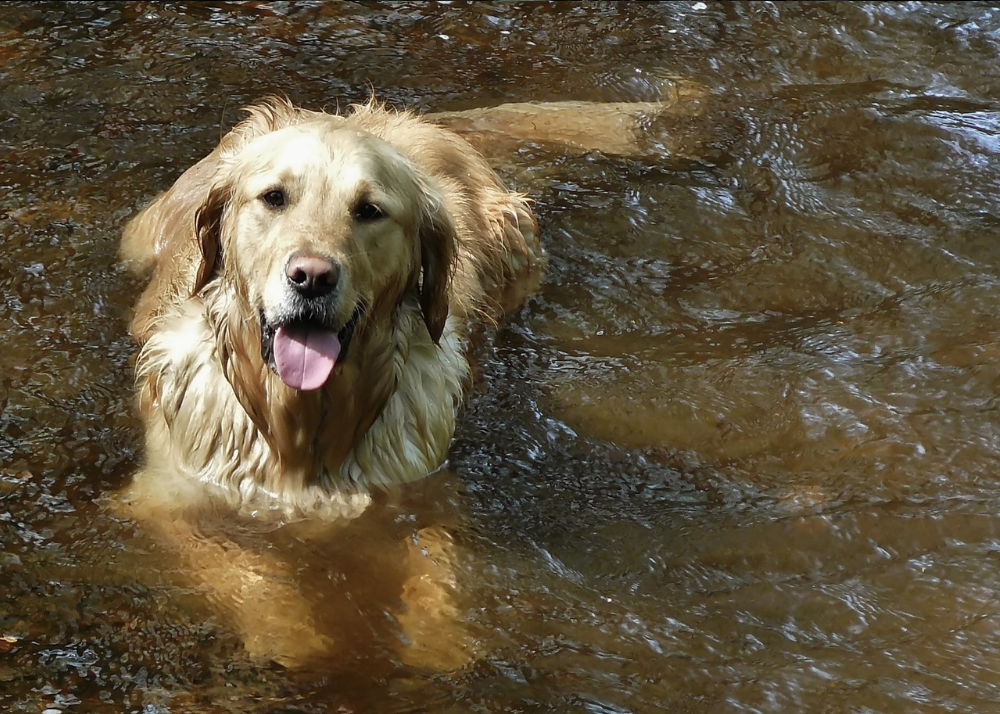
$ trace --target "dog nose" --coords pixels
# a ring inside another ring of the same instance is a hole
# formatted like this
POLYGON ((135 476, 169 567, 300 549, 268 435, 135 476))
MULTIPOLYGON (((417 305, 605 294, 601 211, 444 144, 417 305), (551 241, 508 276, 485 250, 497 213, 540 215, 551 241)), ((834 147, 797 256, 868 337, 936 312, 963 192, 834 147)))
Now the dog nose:
POLYGON ((332 258, 311 253, 296 253, 288 260, 285 270, 288 281, 295 290, 304 297, 311 298, 321 297, 327 295, 333 291, 337 285, 340 275, 340 264, 332 258))

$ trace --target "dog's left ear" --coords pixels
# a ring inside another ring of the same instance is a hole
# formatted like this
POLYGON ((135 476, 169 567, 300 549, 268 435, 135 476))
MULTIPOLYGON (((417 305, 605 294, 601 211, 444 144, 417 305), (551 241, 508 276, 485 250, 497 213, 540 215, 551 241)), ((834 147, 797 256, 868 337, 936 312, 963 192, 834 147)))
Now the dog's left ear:
POLYGON ((434 199, 432 210, 425 211, 419 234, 419 238, 422 275, 419 288, 420 301, 424 320, 432 340, 438 344, 443 333, 449 310, 449 295, 457 252, 457 233, 453 222, 439 199, 434 199))

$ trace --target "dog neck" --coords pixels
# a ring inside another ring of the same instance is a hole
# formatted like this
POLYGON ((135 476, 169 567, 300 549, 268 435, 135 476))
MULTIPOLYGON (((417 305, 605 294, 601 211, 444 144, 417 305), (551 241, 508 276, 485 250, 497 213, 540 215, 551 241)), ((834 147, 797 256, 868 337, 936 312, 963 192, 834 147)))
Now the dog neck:
POLYGON ((395 386, 393 355, 403 347, 398 330, 384 329, 375 321, 359 325, 352 341, 349 357, 337 365, 324 386, 316 390, 302 391, 285 385, 278 376, 264 361, 257 346, 261 343, 258 325, 241 317, 252 312, 239 298, 232 296, 220 303, 230 307, 229 312, 213 312, 210 308, 206 313, 216 339, 218 363, 236 398, 276 460, 280 477, 284 482, 295 481, 300 488, 316 485, 322 474, 337 473, 340 465, 379 415, 395 386))
POLYGON ((378 300, 352 338, 349 357, 335 369, 327 383, 317 391, 305 392, 287 387, 263 361, 258 350, 241 347, 260 344, 252 322, 228 320, 215 324, 219 362, 235 395, 279 466, 263 475, 266 489, 275 492, 316 487, 328 492, 367 492, 372 486, 402 482, 421 477, 441 465, 454 430, 456 412, 469 371, 454 323, 440 347, 432 342, 424 323, 418 298, 414 292, 383 309, 378 300), (234 324, 248 334, 236 333, 234 324))
POLYGON ((438 346, 431 342, 415 299, 404 299, 392 315, 359 326, 349 356, 323 388, 310 393, 293 390, 281 383, 259 355, 259 338, 250 322, 214 311, 210 294, 188 300, 164 318, 141 352, 136 366, 139 401, 147 422, 147 460, 150 468, 171 470, 214 488, 235 508, 244 512, 270 512, 285 516, 353 514, 372 488, 417 479, 441 466, 455 428, 455 416, 468 376, 469 367, 463 353, 460 320, 450 317, 438 346))

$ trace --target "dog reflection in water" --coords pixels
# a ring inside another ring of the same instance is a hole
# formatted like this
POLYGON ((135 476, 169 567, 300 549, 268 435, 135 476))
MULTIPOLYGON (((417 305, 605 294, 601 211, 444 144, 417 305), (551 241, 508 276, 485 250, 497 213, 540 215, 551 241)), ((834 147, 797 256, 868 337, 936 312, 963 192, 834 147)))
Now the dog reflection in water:
POLYGON ((373 494, 434 472, 444 461, 469 376, 467 337, 472 325, 495 322, 518 305, 537 283, 544 261, 534 218, 524 198, 504 187, 482 157, 457 135, 425 120, 369 103, 341 116, 302 110, 285 101, 270 100, 249 109, 249 116, 222 139, 217 148, 131 221, 122 240, 125 263, 149 277, 130 328, 137 343, 136 390, 146 430, 146 464, 121 499, 131 514, 177 553, 192 578, 231 616, 250 654, 293 665, 336 653, 350 639, 351 617, 336 615, 336 588, 311 587, 295 552, 316 553, 320 545, 344 564, 342 597, 388 604, 398 626, 399 656, 408 663, 438 668, 459 667, 472 654, 453 600, 453 544, 439 525, 378 529, 381 535, 359 543, 373 494), (244 539, 232 528, 212 528, 218 512, 238 514, 249 522, 284 524, 271 540, 244 539))

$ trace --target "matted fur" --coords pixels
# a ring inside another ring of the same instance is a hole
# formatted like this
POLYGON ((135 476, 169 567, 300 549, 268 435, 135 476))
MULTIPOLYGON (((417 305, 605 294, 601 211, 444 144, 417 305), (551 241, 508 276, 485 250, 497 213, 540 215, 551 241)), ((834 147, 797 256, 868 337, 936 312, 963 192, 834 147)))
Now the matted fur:
POLYGON ((523 197, 506 189, 483 159, 461 137, 417 117, 369 103, 340 116, 300 109, 276 98, 250 108, 248 117, 226 135, 210 155, 191 168, 126 227, 121 254, 136 270, 153 272, 138 303, 130 331, 141 347, 136 366, 138 399, 146 426, 147 465, 140 477, 147 494, 161 487, 189 493, 184 483, 208 485, 237 510, 293 517, 353 515, 367 505, 371 487, 416 479, 438 468, 445 458, 469 373, 465 342, 470 320, 498 318, 501 293, 514 282, 538 271, 543 261, 534 218, 523 197), (356 294, 362 310, 348 353, 323 388, 307 393, 283 385, 261 356, 261 283, 271 252, 281 261, 298 243, 317 240, 343 260, 346 286, 356 294), (353 190, 336 182, 357 181, 387 184, 400 198, 394 225, 407 240, 391 257, 355 239, 350 214, 334 214, 321 196, 314 199, 321 215, 287 235, 288 248, 272 241, 257 251, 241 191, 268 162, 287 161, 282 148, 299 140, 324 142, 333 158, 317 169, 315 156, 302 159, 307 171, 324 171, 335 192, 353 190))

